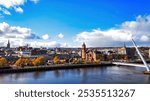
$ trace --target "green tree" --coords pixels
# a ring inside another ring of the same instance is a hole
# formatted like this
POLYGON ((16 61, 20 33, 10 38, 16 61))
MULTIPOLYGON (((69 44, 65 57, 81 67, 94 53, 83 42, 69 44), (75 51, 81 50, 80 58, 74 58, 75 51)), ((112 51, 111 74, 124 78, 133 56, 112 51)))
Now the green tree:
POLYGON ((108 55, 107 57, 108 61, 112 61, 113 59, 113 55, 108 55))

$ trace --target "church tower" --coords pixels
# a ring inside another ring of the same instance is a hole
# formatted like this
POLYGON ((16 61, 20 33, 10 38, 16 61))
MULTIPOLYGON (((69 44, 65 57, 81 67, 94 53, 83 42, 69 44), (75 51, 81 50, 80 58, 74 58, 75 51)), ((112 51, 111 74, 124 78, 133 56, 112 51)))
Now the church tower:
POLYGON ((8 49, 10 49, 10 43, 8 39, 7 48, 8 49))
POLYGON ((84 42, 82 46, 81 55, 82 59, 84 59, 85 61, 86 57, 86 46, 84 42))

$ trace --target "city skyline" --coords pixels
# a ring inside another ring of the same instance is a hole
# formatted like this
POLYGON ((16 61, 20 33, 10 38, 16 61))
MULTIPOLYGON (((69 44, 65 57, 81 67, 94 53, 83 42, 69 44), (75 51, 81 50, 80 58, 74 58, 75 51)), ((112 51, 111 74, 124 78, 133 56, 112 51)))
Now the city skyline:
POLYGON ((132 33, 134 38, 138 45, 149 46, 150 41, 149 36, 150 38, 150 13, 149 2, 145 0, 128 1, 130 0, 122 1, 118 0, 114 1, 110 0, 105 1, 105 0, 98 1, 98 0, 93 1, 89 0, 74 0, 76 1, 68 0, 63 1, 59 0, 48 0, 50 1, 42 0, 1 0, 0 3, 0 46, 6 46, 8 40, 10 40, 12 47, 21 46, 28 44, 33 47, 80 47, 84 41, 89 47, 98 47, 123 46, 124 42, 128 45, 132 45, 130 38, 132 33))

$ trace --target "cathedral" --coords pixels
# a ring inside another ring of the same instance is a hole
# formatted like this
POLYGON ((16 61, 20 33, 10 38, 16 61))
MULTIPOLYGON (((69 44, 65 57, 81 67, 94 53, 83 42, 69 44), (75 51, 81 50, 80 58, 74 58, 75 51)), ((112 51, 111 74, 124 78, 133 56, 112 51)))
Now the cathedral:
POLYGON ((82 59, 87 61, 88 62, 92 62, 97 60, 97 54, 98 56, 97 52, 98 53, 95 49, 87 49, 85 43, 83 43, 81 51, 81 55, 82 59))

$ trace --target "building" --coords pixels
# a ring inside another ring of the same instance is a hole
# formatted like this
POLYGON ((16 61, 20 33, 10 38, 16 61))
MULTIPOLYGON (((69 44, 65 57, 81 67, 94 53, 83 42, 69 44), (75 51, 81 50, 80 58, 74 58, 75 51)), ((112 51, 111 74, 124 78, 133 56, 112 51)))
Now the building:
POLYGON ((81 55, 82 59, 84 59, 85 61, 86 57, 86 46, 84 42, 82 46, 81 55))
POLYGON ((124 47, 120 48, 118 48, 118 55, 127 55, 129 59, 134 59, 136 55, 136 51, 134 47, 126 47, 124 44, 124 47))
POLYGON ((88 62, 92 62, 97 60, 97 56, 101 54, 102 53, 95 50, 97 49, 87 49, 85 43, 83 43, 81 51, 81 55, 82 59, 87 61, 88 62))
POLYGON ((3 56, 5 56, 5 51, 4 50, 0 50, 0 57, 3 56))
POLYGON ((150 57, 150 49, 148 49, 149 59, 150 57))

